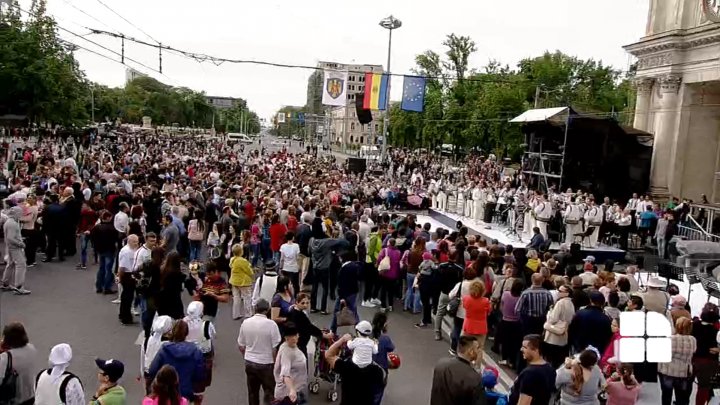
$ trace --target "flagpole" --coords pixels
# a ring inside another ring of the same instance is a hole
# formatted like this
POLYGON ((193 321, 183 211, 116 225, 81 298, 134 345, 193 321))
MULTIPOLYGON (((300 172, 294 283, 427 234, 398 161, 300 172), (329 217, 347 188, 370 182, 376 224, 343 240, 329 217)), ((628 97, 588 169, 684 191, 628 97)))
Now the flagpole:
POLYGON ((391 65, 392 30, 402 27, 402 22, 391 15, 390 16, 380 21, 379 25, 384 28, 389 30, 387 65, 387 75, 388 75, 385 99, 385 118, 383 128, 383 136, 381 152, 381 162, 385 162, 387 153, 387 146, 390 123, 390 107, 391 65))
MULTIPOLYGON (((342 153, 345 154, 347 153, 347 148, 348 128, 350 120, 349 113, 348 102, 349 104, 349 98, 348 100, 349 95, 348 90, 349 86, 345 82, 345 107, 343 125, 342 149, 342 153)), ((349 77, 349 70, 346 70, 346 77, 349 77)))

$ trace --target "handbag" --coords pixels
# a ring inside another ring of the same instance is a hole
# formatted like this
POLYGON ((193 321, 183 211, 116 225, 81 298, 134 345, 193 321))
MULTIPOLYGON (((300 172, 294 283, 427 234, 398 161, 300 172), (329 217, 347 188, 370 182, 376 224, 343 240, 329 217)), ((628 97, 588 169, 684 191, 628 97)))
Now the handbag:
POLYGON ((387 249, 385 249, 385 255, 383 259, 380 262, 378 266, 378 270, 381 274, 386 272, 390 270, 391 266, 391 264, 387 249))
POLYGON ((344 300, 341 300, 341 308, 336 314, 337 327, 352 326, 356 325, 356 318, 355 314, 349 309, 344 300))
POLYGON ((545 322, 544 326, 544 330, 548 332, 559 336, 564 336, 567 331, 567 322, 561 320, 554 324, 550 324, 549 322, 545 322))
POLYGON ((6 368, 4 371, 4 377, 0 383, 0 404, 10 404, 14 403, 17 391, 19 375, 13 365, 12 352, 6 351, 7 359, 6 368))
POLYGON ((456 294, 451 298, 447 305, 447 313, 453 317, 457 316, 457 313, 461 303, 461 299, 462 281, 458 285, 458 290, 456 294))

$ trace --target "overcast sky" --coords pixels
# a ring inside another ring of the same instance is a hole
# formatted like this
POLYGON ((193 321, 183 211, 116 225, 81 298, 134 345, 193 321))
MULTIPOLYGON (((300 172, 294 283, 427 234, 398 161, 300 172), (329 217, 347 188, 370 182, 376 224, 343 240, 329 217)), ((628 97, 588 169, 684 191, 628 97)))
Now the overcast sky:
MULTIPOLYGON (((627 69, 630 60, 621 47, 636 41, 644 34, 648 7, 648 0, 369 0, 352 2, 341 0, 208 0, 203 2, 186 0, 48 0, 48 9, 61 26, 82 35, 89 33, 86 27, 116 31, 145 40, 150 39, 136 28, 119 18, 102 5, 101 1, 157 40, 176 48, 230 58, 262 60, 299 65, 315 65, 318 60, 386 65, 387 54, 387 31, 378 26, 379 19, 391 14, 402 20, 404 26, 393 33, 392 72, 407 74, 414 65, 414 56, 428 49, 443 52, 442 42, 447 34, 468 35, 476 41, 478 50, 471 59, 471 68, 482 68, 491 58, 513 66, 521 59, 555 49, 584 58, 599 59, 620 69, 627 69)), ((262 117, 269 117, 282 105, 305 105, 307 80, 312 70, 279 68, 251 65, 199 63, 182 57, 163 53, 163 76, 128 61, 129 65, 170 85, 185 86, 211 95, 244 97, 262 117)), ((89 79, 111 86, 124 85, 125 67, 80 49, 75 55, 89 79)), ((125 55, 157 70, 158 64, 157 51, 126 42, 125 55)), ((116 55, 62 31, 63 38, 117 59, 116 55)), ((120 40, 94 35, 85 37, 116 51, 120 51, 120 40)), ((392 99, 401 98, 401 79, 394 79, 392 99)), ((28 8, 30 0, 20 0, 23 6, 28 8)))

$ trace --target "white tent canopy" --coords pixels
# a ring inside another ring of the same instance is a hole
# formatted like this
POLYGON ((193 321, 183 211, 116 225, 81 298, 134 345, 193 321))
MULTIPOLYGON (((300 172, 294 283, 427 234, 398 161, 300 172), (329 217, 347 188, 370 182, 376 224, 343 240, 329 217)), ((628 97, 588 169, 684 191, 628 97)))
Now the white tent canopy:
POLYGON ((509 121, 513 123, 526 123, 533 122, 552 121, 565 122, 569 113, 574 112, 568 107, 557 107, 553 108, 533 109, 527 111, 509 121))

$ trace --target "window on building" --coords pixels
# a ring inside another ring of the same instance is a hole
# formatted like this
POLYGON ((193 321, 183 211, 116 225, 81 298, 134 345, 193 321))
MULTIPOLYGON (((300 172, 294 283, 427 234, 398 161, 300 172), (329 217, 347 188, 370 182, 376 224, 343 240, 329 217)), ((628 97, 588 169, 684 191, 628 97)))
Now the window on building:
POLYGON ((355 77, 356 76, 352 75, 350 77, 349 75, 349 80, 351 81, 355 81, 355 77))
POLYGON ((360 144, 364 143, 364 137, 361 136, 360 139, 359 143, 362 143, 360 144))
POLYGON ((376 132, 379 130, 379 125, 377 124, 375 124, 374 128, 376 132))
POLYGON ((358 86, 359 91, 363 91, 364 90, 364 86, 360 85, 362 86, 358 86))
POLYGON ((348 98, 351 100, 354 100, 355 98, 355 94, 350 94, 348 98))
POLYGON ((351 125, 350 129, 353 130, 355 129, 355 123, 353 123, 355 122, 351 123, 351 125))
POLYGON ((365 81, 365 76, 360 76, 360 80, 358 81, 363 82, 365 81))
POLYGON ((353 139, 354 139, 352 135, 351 135, 349 139, 350 143, 353 143, 353 139))

